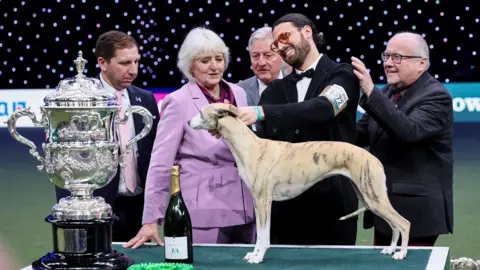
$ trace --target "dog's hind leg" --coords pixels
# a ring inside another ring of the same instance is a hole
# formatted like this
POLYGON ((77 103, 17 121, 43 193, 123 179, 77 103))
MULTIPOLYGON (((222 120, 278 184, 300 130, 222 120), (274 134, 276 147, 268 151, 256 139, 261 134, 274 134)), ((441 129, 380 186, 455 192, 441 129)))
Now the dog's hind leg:
POLYGON ((403 259, 406 257, 409 238, 409 234, 410 222, 404 218, 399 214, 391 207, 390 203, 386 203, 383 205, 375 209, 372 209, 373 212, 384 219, 392 228, 392 238, 390 246, 386 248, 381 251, 382 254, 390 254, 394 253, 392 258, 396 260, 403 259), (402 236, 402 240, 401 249, 399 252, 395 252, 400 235, 402 236))
POLYGON ((389 202, 387 192, 378 194, 378 201, 376 202, 369 199, 365 200, 368 205, 370 205, 370 210, 378 216, 384 219, 390 226, 392 230, 392 239, 390 245, 382 250, 380 254, 390 254, 395 253, 392 257, 394 259, 401 259, 405 258, 407 254, 407 250, 409 233, 410 223, 397 212, 395 210, 389 202), (400 235, 401 233, 402 239, 402 247, 400 252, 395 252, 400 235))
POLYGON ((401 226, 399 226, 402 239, 401 249, 399 253, 395 253, 393 257, 393 259, 403 259, 407 255, 409 239, 410 225, 411 225, 409 221, 400 216, 401 220, 401 226))
POLYGON ((255 212, 256 218, 257 237, 255 247, 253 252, 248 252, 244 258, 248 263, 257 264, 262 262, 266 252, 270 246, 270 235, 271 213, 271 209, 272 201, 271 196, 266 196, 268 197, 257 201, 254 195, 255 212))
POLYGON ((358 187, 361 191, 365 202, 370 210, 378 216, 382 218, 389 224, 392 229, 392 240, 389 246, 385 248, 380 252, 383 254, 395 254, 391 257, 394 259, 402 259, 406 257, 407 253, 408 239, 410 227, 410 222, 404 218, 395 210, 391 204, 387 193, 385 175, 384 170, 377 167, 373 167, 368 164, 364 168, 360 183, 358 187), (402 246, 400 252, 395 252, 400 234, 402 235, 402 246))
POLYGON ((398 243, 400 232, 398 228, 392 224, 392 222, 387 221, 392 230, 392 233, 391 242, 389 246, 383 249, 382 248, 381 254, 393 254, 395 251, 398 243))

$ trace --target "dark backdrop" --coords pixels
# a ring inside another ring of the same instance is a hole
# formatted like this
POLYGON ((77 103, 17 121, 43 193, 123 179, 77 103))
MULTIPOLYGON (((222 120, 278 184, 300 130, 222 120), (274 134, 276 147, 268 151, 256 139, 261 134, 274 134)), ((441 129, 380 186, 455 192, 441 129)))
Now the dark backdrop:
POLYGON ((314 20, 319 30, 324 33, 327 45, 323 48, 332 58, 341 61, 349 61, 351 55, 363 57, 377 83, 384 83, 380 55, 388 39, 397 31, 416 31, 424 35, 431 47, 431 72, 443 82, 476 81, 480 74, 478 66, 479 59, 475 52, 478 48, 480 31, 479 22, 480 2, 476 0, 448 1, 382 1, 378 0, 348 1, 234 0, 230 1, 212 0, 107 0, 103 1, 83 0, 70 1, 60 0, 1 0, 0 8, 0 88, 35 88, 54 87, 62 77, 74 75, 73 61, 77 56, 78 50, 82 50, 87 61, 87 74, 94 77, 97 72, 93 51, 96 39, 103 32, 116 29, 131 33, 140 42, 142 55, 140 74, 136 84, 147 88, 176 87, 182 84, 182 78, 176 66, 177 52, 187 32, 195 26, 205 25, 221 35, 232 52, 232 63, 226 73, 225 78, 234 82, 251 76, 250 64, 246 48, 249 36, 253 30, 267 24, 271 25, 278 17, 290 12, 300 12, 314 20))
MULTIPOLYGON (((97 74, 93 52, 96 38, 105 31, 116 29, 131 33, 140 42, 142 55, 140 75, 135 84, 145 88, 174 88, 180 86, 182 78, 176 67, 176 55, 184 36, 192 27, 206 24, 222 36, 232 52, 232 61, 225 78, 234 82, 252 76, 246 48, 249 36, 254 29, 269 24, 287 12, 301 12, 313 19, 326 38, 325 50, 334 59, 348 62, 351 55, 362 57, 371 71, 376 82, 383 83, 380 55, 389 37, 395 32, 415 30, 424 35, 431 47, 431 72, 443 82, 479 82, 478 56, 480 4, 478 0, 446 1, 372 1, 316 1, 260 0, 240 1, 150 0, 101 0, 0 0, 0 100, 2 96, 1 89, 36 88, 55 87, 61 79, 74 75, 73 61, 81 49, 88 61, 86 73, 91 77, 97 74)), ((14 141, 6 128, 0 128, 0 241, 6 245, 22 267, 52 249, 51 228, 43 220, 55 202, 53 185, 49 184, 46 175, 36 170, 37 162, 29 155, 27 147, 14 141)), ((480 123, 456 123, 454 143, 455 159, 455 234, 441 237, 437 245, 452 247, 452 258, 467 256, 480 259, 480 239, 477 232, 480 219, 478 214, 480 179, 478 161, 480 123)), ((34 141, 39 149, 44 134, 42 129, 20 128, 19 132, 34 141)), ((357 245, 372 245, 372 232, 359 229, 357 245)))

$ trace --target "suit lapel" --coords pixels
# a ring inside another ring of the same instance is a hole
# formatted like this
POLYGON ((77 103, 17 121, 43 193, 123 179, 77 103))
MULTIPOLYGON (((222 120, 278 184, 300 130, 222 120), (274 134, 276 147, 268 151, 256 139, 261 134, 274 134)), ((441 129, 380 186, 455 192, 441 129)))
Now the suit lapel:
MULTIPOLYGON (((135 106, 138 105, 144 107, 145 107, 142 103, 141 95, 132 87, 130 86, 128 87, 127 88, 127 92, 129 97, 130 103, 131 106, 135 106)), ((137 114, 132 114, 134 123, 134 126, 136 134, 140 133, 144 126, 143 124, 143 120, 141 116, 137 114)), ((101 78, 100 79, 101 74, 99 73, 96 77, 100 82, 103 85, 101 78)))
MULTIPOLYGON (((419 88, 423 87, 424 83, 432 76, 427 72, 425 72, 418 78, 416 82, 406 89, 406 91, 398 102, 397 107, 400 111, 406 112, 410 109, 415 102, 415 95, 419 92, 419 88)), ((384 131, 385 130, 375 123, 376 128, 374 132, 373 143, 374 143, 380 138, 384 131)), ((386 93, 387 98, 391 100, 393 93, 393 87, 389 87, 386 93)))
MULTIPOLYGON (((235 100, 236 106, 236 107, 240 107, 247 106, 247 100, 244 99, 242 100, 239 94, 238 89, 232 86, 232 85, 225 81, 222 81, 226 84, 227 84, 230 89, 232 94, 233 94, 235 100)), ((258 104, 258 101, 257 102, 258 104)))
MULTIPOLYGON (((324 84, 328 73, 327 71, 332 67, 332 61, 327 55, 323 54, 320 59, 315 69, 315 70, 314 74, 310 83, 306 94, 304 100, 306 100, 310 99, 319 94, 319 90, 320 86, 324 84)), ((320 89, 320 92, 324 90, 320 89)))
POLYGON ((254 104, 258 104, 260 97, 259 88, 259 84, 256 77, 255 77, 251 84, 249 88, 249 93, 248 93, 251 97, 254 104))
POLYGON ((292 79, 289 78, 293 75, 289 74, 289 75, 283 78, 283 90, 285 95, 288 102, 289 103, 297 103, 298 99, 298 92, 296 87, 296 83, 294 83, 292 79))
MULTIPOLYGON (((145 105, 141 103, 144 101, 141 98, 141 97, 138 92, 133 88, 128 86, 127 90, 129 97, 131 107, 132 106, 138 106, 145 107, 145 105)), ((143 128, 143 124, 142 117, 138 114, 132 114, 133 116, 134 125, 136 133, 137 134, 141 132, 143 128)))
POLYGON ((429 80, 431 76, 428 72, 424 72, 417 80, 417 81, 407 88, 407 90, 401 98, 398 103, 397 108, 398 108, 403 111, 406 112, 410 109, 415 102, 415 96, 423 89, 425 82, 429 80))
MULTIPOLYGON (((384 131, 384 129, 375 121, 374 120, 374 125, 375 129, 373 131, 373 143, 374 143, 380 138, 384 131)), ((390 99, 393 93, 393 91, 392 87, 388 87, 388 88, 386 91, 386 95, 388 99, 390 99)))
POLYGON ((198 111, 202 111, 200 110, 205 106, 209 104, 208 101, 205 96, 202 92, 198 85, 193 81, 188 83, 188 88, 189 90, 194 103, 198 111))

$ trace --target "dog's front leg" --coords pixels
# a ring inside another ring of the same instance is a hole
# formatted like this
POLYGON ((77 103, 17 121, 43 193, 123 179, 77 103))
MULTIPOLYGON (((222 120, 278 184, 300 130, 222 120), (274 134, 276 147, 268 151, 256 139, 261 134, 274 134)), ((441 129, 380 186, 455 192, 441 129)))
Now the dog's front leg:
POLYGON ((272 201, 269 197, 268 199, 255 200, 256 227, 257 231, 257 237, 255 247, 253 252, 249 252, 244 258, 249 263, 257 264, 262 262, 266 252, 270 246, 270 233, 271 211, 271 207, 272 201))

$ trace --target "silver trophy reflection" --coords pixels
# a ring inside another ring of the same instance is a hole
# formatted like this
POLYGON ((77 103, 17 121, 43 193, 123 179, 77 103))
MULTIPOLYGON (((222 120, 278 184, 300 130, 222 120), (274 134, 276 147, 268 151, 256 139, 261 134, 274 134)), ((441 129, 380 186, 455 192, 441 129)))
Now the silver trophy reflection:
POLYGON ((62 80, 55 91, 45 97, 40 120, 29 109, 19 110, 12 114, 7 122, 10 134, 17 141, 30 147, 30 154, 40 162, 38 169, 46 172, 51 182, 57 186, 70 191, 72 196, 60 200, 53 208, 51 214, 46 219, 53 227, 53 250, 32 264, 33 269, 127 269, 134 261, 111 247, 112 224, 116 218, 112 212, 111 206, 105 202, 103 198, 93 196, 94 190, 104 187, 113 179, 117 172, 118 166, 125 166, 123 160, 125 153, 119 156, 120 143, 115 135, 119 125, 125 123, 135 112, 143 117, 144 129, 127 142, 127 151, 132 151, 133 144, 146 136, 152 128, 153 116, 147 109, 139 106, 130 106, 126 111, 123 119, 119 119, 119 108, 115 95, 106 90, 98 79, 86 77, 83 73, 86 62, 79 51, 79 56, 74 62, 78 73, 75 77, 62 80), (16 121, 23 116, 29 117, 36 127, 44 127, 48 140, 42 145, 45 155, 41 158, 34 143, 19 134, 16 130, 16 121))

